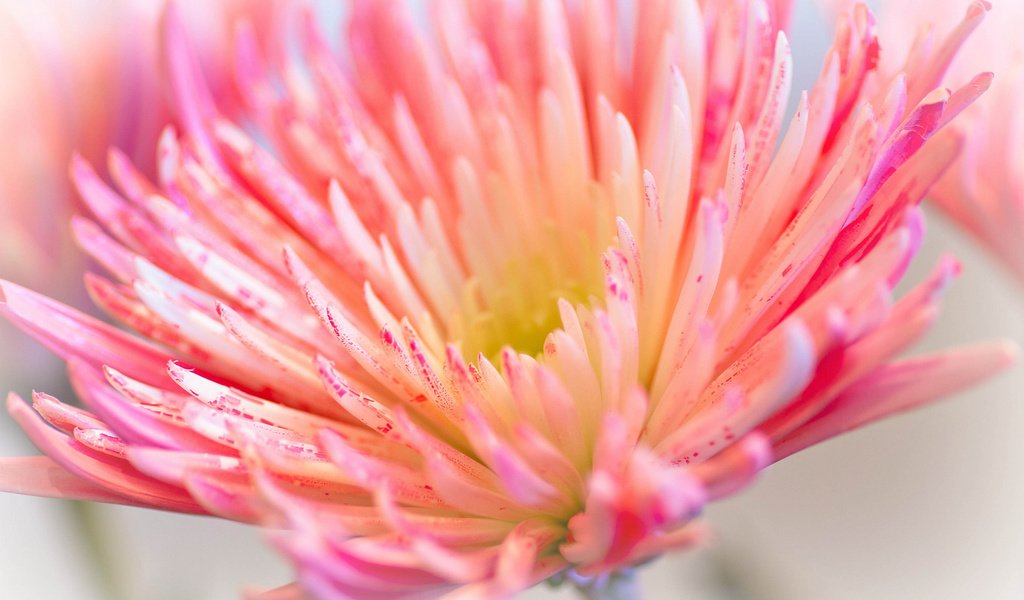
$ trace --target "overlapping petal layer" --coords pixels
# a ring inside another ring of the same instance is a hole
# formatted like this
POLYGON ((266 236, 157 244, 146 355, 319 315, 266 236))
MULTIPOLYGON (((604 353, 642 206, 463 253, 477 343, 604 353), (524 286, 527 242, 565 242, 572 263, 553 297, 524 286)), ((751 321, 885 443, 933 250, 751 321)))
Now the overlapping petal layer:
MULTIPOLYGON (((879 4, 882 18, 881 40, 892 51, 879 68, 888 73, 930 65, 929 69, 941 72, 949 69, 947 79, 952 82, 967 82, 978 70, 995 71, 996 77, 990 90, 958 119, 955 125, 963 139, 963 150, 955 162, 930 190, 929 196, 953 219, 999 259, 1018 278, 1024 282, 1024 250, 1021 234, 1024 229, 1024 177, 1020 166, 1024 157, 1024 129, 1017 108, 1024 95, 1024 44, 1017 33, 1024 20, 1024 4, 1011 1, 965 3, 957 0, 943 0, 930 3, 928 11, 921 11, 912 3, 888 0, 879 4), (953 38, 963 42, 963 48, 940 43, 942 32, 948 30, 953 38), (979 34, 967 37, 978 24, 986 10, 994 10, 994 18, 986 19, 979 34), (911 62, 903 63, 903 57, 909 48, 913 50, 911 62), (969 12, 964 20, 964 6, 969 12)), ((848 0, 822 0, 833 12, 853 3, 848 0)))
MULTIPOLYGON (((161 73, 160 19, 162 3, 145 0, 53 0, 43 3, 5 3, 0 9, 0 59, 6 67, 0 87, 0 123, 12 148, 0 166, 0 193, 5 200, 0 205, 0 268, 7 278, 18 278, 66 299, 80 287, 73 280, 81 266, 63 222, 76 210, 75 193, 59 174, 75 150, 92 160, 102 159, 109 147, 118 146, 147 173, 153 172, 153 146, 162 128, 175 118, 165 94, 161 73)), ((225 112, 233 115, 240 104, 231 73, 231 31, 243 16, 252 22, 261 46, 271 25, 275 0, 224 0, 213 6, 182 2, 182 19, 192 30, 196 53, 207 74, 211 92, 225 112)))
MULTIPOLYGON (((980 68, 996 71, 997 77, 992 90, 980 103, 972 107, 956 125, 965 139, 965 147, 960 159, 936 184, 930 194, 946 212, 974 235, 977 241, 988 247, 1020 280, 1024 282, 1024 245, 1021 234, 1024 229, 1024 126, 1017 109, 1024 96, 1024 44, 1017 33, 1024 20, 1024 6, 1015 2, 999 2, 994 8, 996 18, 987 21, 981 34, 970 39, 951 67, 950 80, 965 79, 971 71, 980 68)), ((920 20, 920 15, 913 15, 892 3, 886 3, 883 9, 891 19, 892 27, 918 28, 918 45, 925 46, 934 35, 920 20)), ((960 8, 947 3, 935 5, 935 18, 951 21, 958 16, 960 8)))

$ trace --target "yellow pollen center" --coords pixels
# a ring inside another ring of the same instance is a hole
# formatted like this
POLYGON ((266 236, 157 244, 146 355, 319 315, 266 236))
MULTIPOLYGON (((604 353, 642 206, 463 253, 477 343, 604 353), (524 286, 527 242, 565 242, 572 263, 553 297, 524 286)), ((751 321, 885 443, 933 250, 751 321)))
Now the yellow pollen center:
POLYGON ((602 278, 598 253, 587 235, 576 235, 577 242, 572 256, 567 256, 563 250, 565 239, 547 252, 541 251, 510 258, 501 268, 489 273, 477 273, 464 285, 461 312, 452 322, 452 337, 461 341, 462 352, 467 360, 475 361, 479 353, 493 359, 505 346, 524 354, 536 356, 542 352, 544 342, 549 333, 562 326, 558 303, 561 298, 572 304, 590 303, 594 297, 600 297, 602 278))

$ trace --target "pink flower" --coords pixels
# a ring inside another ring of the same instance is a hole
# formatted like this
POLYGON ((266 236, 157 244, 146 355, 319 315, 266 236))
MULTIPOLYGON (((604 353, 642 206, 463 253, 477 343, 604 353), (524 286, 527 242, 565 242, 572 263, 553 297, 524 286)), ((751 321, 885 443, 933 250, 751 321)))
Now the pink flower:
MULTIPOLYGON (((73 191, 62 174, 74 150, 93 161, 102 161, 109 147, 121 148, 146 174, 153 174, 152 149, 162 128, 174 118, 160 75, 163 70, 159 54, 160 3, 147 0, 50 0, 44 3, 5 3, 0 10, 0 57, 5 67, 0 96, 0 123, 8 144, 17 151, 7 153, 0 165, 0 267, 6 275, 29 280, 55 294, 68 295, 67 277, 43 277, 59 269, 70 275, 80 269, 65 227, 56 228, 55 221, 65 223, 75 211, 73 191)), ((236 25, 243 19, 251 21, 262 39, 269 28, 274 0, 226 0, 211 6, 201 3, 182 3, 182 18, 192 30, 197 52, 221 109, 232 115, 240 102, 230 72, 230 39, 236 25)))
POLYGON ((950 80, 963 80, 967 71, 976 68, 992 69, 998 74, 991 92, 978 104, 969 109, 957 126, 963 133, 964 149, 959 160, 936 185, 930 194, 944 210, 991 250, 1020 280, 1024 281, 1024 134, 1024 121, 1017 114, 1024 95, 1024 46, 1019 31, 1024 24, 1024 4, 1002 1, 983 32, 969 40, 966 54, 953 63, 950 80))
MULTIPOLYGON (((967 109, 954 126, 961 136, 963 148, 952 165, 933 187, 929 194, 947 214, 972 234, 995 255, 1019 278, 1024 281, 1024 123, 1017 108, 1024 99, 1024 41, 1019 34, 1024 22, 1024 3, 1004 1, 996 3, 993 17, 980 24, 981 31, 967 40, 950 67, 947 79, 953 82, 966 82, 979 70, 991 70, 997 74, 992 87, 982 98, 967 109)), ((888 0, 882 3, 882 39, 896 50, 896 57, 910 44, 919 49, 918 60, 923 64, 933 61, 945 67, 950 61, 935 41, 940 32, 951 31, 953 36, 965 37, 981 21, 982 7, 989 8, 988 2, 977 2, 970 7, 968 18, 962 24, 965 2, 950 0, 930 3, 927 12, 911 3, 888 0)), ((890 73, 908 67, 898 60, 889 60, 884 69, 890 73)))
POLYGON ((32 407, 13 395, 8 409, 47 456, 0 461, 0 485, 9 490, 125 503, 260 523, 297 568, 298 584, 280 592, 325 598, 502 597, 560 573, 586 585, 666 551, 690 547, 705 536, 697 518, 706 503, 741 490, 767 465, 819 441, 950 393, 1009 364, 1013 350, 998 343, 911 359, 895 359, 936 318, 938 295, 958 269, 952 258, 898 301, 891 293, 919 244, 924 225, 916 205, 956 151, 957 138, 941 128, 986 89, 988 74, 953 92, 937 87, 943 69, 933 62, 879 82, 874 17, 861 5, 843 19, 819 81, 784 124, 792 67, 782 23, 788 2, 637 2, 628 10, 613 2, 437 2, 423 26, 393 2, 356 2, 347 28, 345 59, 334 56, 308 17, 300 23, 297 64, 285 39, 264 56, 245 29, 237 40, 237 74, 254 133, 228 121, 212 102, 172 14, 166 21, 165 52, 182 130, 167 129, 159 141, 157 182, 148 181, 119 153, 111 154, 109 187, 83 159, 74 160, 72 177, 95 219, 76 218, 77 240, 110 274, 85 276, 96 303, 140 336, 115 329, 11 283, 3 283, 6 316, 64 357, 86 411, 34 393, 32 407))

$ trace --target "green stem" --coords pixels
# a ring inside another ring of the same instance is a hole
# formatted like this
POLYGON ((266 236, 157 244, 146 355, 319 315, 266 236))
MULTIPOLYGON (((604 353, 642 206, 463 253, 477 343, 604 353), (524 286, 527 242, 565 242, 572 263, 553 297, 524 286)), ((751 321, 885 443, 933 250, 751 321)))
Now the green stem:
POLYGON ((116 569, 111 551, 109 537, 106 530, 103 515, 93 503, 79 501, 64 501, 69 508, 78 531, 81 541, 85 548, 88 559, 97 573, 106 598, 117 600, 128 598, 126 594, 116 569))

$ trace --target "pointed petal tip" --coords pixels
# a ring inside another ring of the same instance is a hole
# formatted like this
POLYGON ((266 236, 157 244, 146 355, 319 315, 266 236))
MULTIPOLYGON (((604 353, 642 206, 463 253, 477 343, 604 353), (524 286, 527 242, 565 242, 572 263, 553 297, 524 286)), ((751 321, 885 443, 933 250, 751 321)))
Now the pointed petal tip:
POLYGON ((772 463, 774 459, 774 453, 770 437, 762 432, 758 431, 754 431, 744 437, 740 442, 742 449, 751 459, 754 470, 758 472, 764 469, 772 463))
POLYGON ((48 300, 47 298, 23 286, 17 284, 5 279, 0 279, 0 310, 9 307, 9 310, 17 312, 17 306, 23 303, 18 301, 27 298, 38 303, 42 300, 48 300))
POLYGON ((246 155, 252 146, 252 142, 241 129, 227 119, 221 117, 217 117, 212 120, 212 132, 215 139, 223 145, 224 149, 230 150, 239 157, 246 155))
POLYGON ((968 19, 977 18, 992 10, 992 4, 986 0, 976 0, 967 8, 966 18, 968 19))
POLYGON ((954 278, 958 277, 963 273, 964 265, 958 258, 951 254, 944 254, 940 259, 940 267, 947 277, 954 278))
POLYGON ((9 391, 6 397, 6 407, 9 413, 13 414, 14 412, 27 405, 24 399, 17 393, 13 391, 9 391))
POLYGON ((77 184, 80 177, 95 173, 90 163, 81 155, 79 151, 75 150, 71 155, 68 166, 68 171, 72 180, 77 184))

